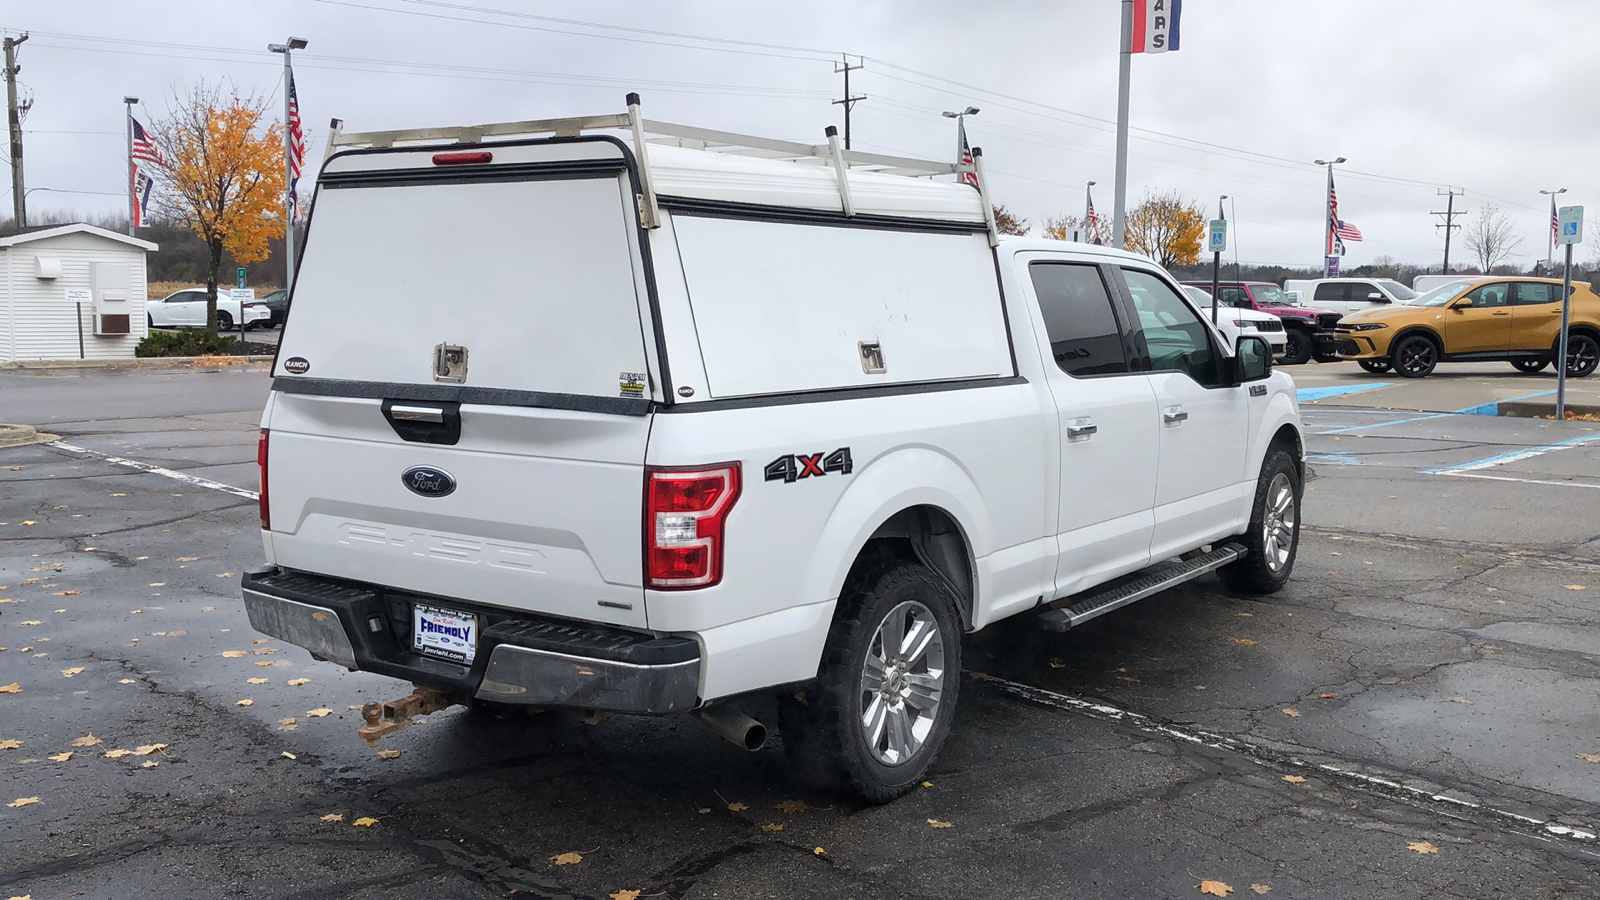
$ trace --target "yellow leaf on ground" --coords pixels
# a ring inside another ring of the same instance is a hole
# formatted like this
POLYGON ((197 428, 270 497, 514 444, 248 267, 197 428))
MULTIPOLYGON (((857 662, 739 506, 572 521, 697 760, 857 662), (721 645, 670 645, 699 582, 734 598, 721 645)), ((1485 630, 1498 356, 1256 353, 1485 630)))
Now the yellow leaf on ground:
POLYGON ((21 524, 25 526, 32 526, 38 523, 34 520, 24 520, 21 524))
POLYGON ((935 785, 930 781, 923 781, 920 785, 924 788, 931 788, 935 785))
POLYGON ((343 813, 331 813, 320 817, 320 822, 329 823, 342 822, 344 818, 343 813))
POLYGON ((201 607, 201 611, 208 612, 215 611, 215 607, 211 606, 201 607))
POLYGON ((21 626, 35 626, 43 624, 38 620, 29 620, 18 623, 21 626))
POLYGON ((729 803, 727 807, 730 811, 737 812, 741 812, 749 809, 748 805, 740 802, 729 803))
POLYGON ((1265 894, 1270 892, 1271 890, 1270 886, 1263 884, 1251 884, 1251 890, 1258 894, 1265 894))
POLYGON ((292 760, 297 760, 297 756, 294 754, 284 750, 281 754, 282 757, 292 760))
POLYGON ((384 749, 378 751, 377 755, 381 758, 386 759, 392 759, 400 757, 402 753, 401 751, 392 749, 384 749))
POLYGON ((793 814, 803 812, 810 808, 803 800, 785 800, 776 804, 775 808, 784 813, 793 814))
POLYGON ((133 751, 125 749, 114 749, 106 751, 105 756, 108 758, 120 758, 124 756, 131 755, 133 751))
POLYGON ((168 745, 164 743, 155 743, 157 744, 144 745, 136 747, 133 753, 140 756, 147 756, 159 751, 166 749, 168 745))
POLYGON ((1286 775, 1281 778, 1285 782, 1293 784, 1298 784, 1303 783, 1307 780, 1303 776, 1293 775, 1286 775))
POLYGON ((712 812, 712 808, 700 808, 697 810, 699 814, 708 814, 712 812))
POLYGON ((246 683, 253 684, 263 684, 267 683, 271 680, 267 678, 249 678, 246 683))
POLYGON ((38 797, 23 797, 6 805, 11 808, 20 808, 40 802, 38 797))
POLYGON ((119 680, 119 683, 124 684, 132 684, 137 683, 135 679, 124 678, 119 680))
POLYGON ((333 710, 329 708, 319 708, 317 709, 310 710, 305 714, 311 718, 318 718, 325 717, 331 714, 333 710))
POLYGON ((310 678, 297 678, 288 680, 287 684, 291 686, 301 686, 310 682, 310 678))
POLYGON ((1297 711, 1290 708, 1286 708, 1281 711, 1286 715, 1292 717, 1299 717, 1302 715, 1297 711))
POLYGON ((19 748, 24 744, 21 740, 11 739, 7 739, 3 740, 0 740, 0 750, 14 749, 19 748))
POLYGON ((220 655, 225 658, 239 658, 247 655, 248 651, 238 650, 232 650, 228 651, 223 651, 220 655))
POLYGON ((1205 879, 1197 886, 1201 894, 1223 897, 1229 896, 1234 890, 1231 886, 1219 881, 1205 879))
POLYGON ((1408 843, 1408 849, 1420 854, 1438 854, 1438 848, 1430 842, 1422 841, 1424 842, 1412 842, 1408 843))
POLYGON ((566 852, 550 857, 550 861, 559 866, 564 865, 571 865, 581 863, 583 859, 583 855, 575 852, 566 852))
POLYGON ((943 821, 931 818, 927 819, 927 824, 933 828, 939 829, 943 829, 952 827, 952 823, 947 821, 943 821))
POLYGON ((1451 702, 1468 705, 1472 705, 1473 701, 1462 697, 1452 697, 1448 699, 1451 702))
POLYGON ((1246 638, 1233 640, 1237 644, 1249 646, 1255 645, 1259 642, 1246 638))
POLYGON ((813 853, 817 856, 826 856, 827 854, 823 847, 818 846, 813 849, 813 853))
POLYGON ((770 823, 761 825, 763 832, 780 832, 784 830, 785 825, 780 823, 770 823))
POLYGON ((620 890, 608 895, 609 900, 638 900, 641 893, 639 890, 620 890))
POLYGON ((160 762, 153 760, 149 760, 141 763, 141 768, 153 768, 158 766, 160 762))
POLYGON ((1584 585, 1570 584, 1562 586, 1566 589, 1577 591, 1589 589, 1584 585))
POLYGON ((84 671, 84 667, 73 667, 61 670, 64 677, 70 678, 84 671))
POLYGON ((197 561, 201 558, 197 556, 191 556, 189 557, 183 557, 177 558, 177 561, 184 562, 188 562, 197 561))
POLYGON ((242 699, 238 701, 237 700, 236 705, 243 707, 247 707, 253 705, 253 699, 242 699))
MULTIPOLYGON (((253 664, 258 667, 270 667, 276 664, 272 661, 257 661, 253 664)), ((286 661, 283 665, 289 665, 286 661)))
POLYGON ((59 754, 49 755, 48 758, 53 761, 62 762, 70 760, 74 754, 72 751, 67 751, 59 754))
POLYGON ((278 652, 276 648, 263 648, 250 651, 255 655, 270 655, 278 652))
POLYGON ((103 741, 91 733, 75 739, 70 742, 71 746, 80 747, 87 747, 99 744, 103 741))
POLYGON ((1325 699, 1335 699, 1338 695, 1335 693, 1321 693, 1318 698, 1325 699))
POLYGON ((64 591, 55 592, 54 595, 59 596, 73 596, 81 594, 76 590, 62 590, 64 591))
POLYGON ((218 573, 213 577, 224 578, 231 577, 235 574, 231 572, 225 572, 223 573, 218 573))
POLYGON ((1049 662, 1049 666, 1054 669, 1066 668, 1066 664, 1064 660, 1058 659, 1051 659, 1049 662))
POLYGON ((295 725, 298 720, 294 717, 288 717, 286 718, 282 718, 278 720, 280 725, 295 725))
POLYGON ((369 827, 378 824, 378 819, 371 817, 362 817, 354 820, 351 824, 357 827, 369 827))
POLYGON ((8 685, 0 686, 0 693, 17 693, 21 692, 20 683, 14 682, 8 685))
POLYGON ((1600 763, 1600 754, 1581 753, 1583 754, 1576 754, 1576 758, 1585 761, 1595 763, 1600 763))

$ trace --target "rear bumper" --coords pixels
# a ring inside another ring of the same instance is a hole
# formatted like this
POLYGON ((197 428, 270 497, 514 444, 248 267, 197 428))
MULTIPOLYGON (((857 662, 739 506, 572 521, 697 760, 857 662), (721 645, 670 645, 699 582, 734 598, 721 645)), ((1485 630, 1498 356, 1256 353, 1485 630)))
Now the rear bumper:
POLYGON ((256 630, 304 648, 320 658, 354 669, 379 673, 452 694, 503 703, 658 715, 697 707, 702 658, 699 643, 691 636, 650 634, 588 623, 573 623, 410 594, 377 586, 269 568, 246 573, 240 587, 250 622, 256 630), (409 636, 412 605, 419 602, 478 615, 480 635, 473 663, 465 665, 414 653, 409 636))

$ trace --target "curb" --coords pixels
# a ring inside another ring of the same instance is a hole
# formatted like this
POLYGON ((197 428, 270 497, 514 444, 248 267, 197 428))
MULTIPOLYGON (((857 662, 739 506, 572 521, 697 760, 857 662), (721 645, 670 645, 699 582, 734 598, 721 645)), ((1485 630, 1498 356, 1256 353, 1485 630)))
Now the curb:
POLYGON ((135 369, 189 367, 203 368, 253 364, 270 364, 275 357, 269 355, 249 356, 160 357, 142 358, 79 360, 22 360, 0 363, 0 371, 68 369, 135 369))
POLYGON ((6 448, 49 442, 61 439, 57 435, 40 433, 33 426, 0 424, 0 448, 6 448))

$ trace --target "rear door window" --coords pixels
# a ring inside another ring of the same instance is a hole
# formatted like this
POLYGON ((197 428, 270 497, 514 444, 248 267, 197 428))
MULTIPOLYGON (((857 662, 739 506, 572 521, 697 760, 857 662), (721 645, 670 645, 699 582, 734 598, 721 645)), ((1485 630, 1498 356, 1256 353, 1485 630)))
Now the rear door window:
POLYGON ((1239 287, 1223 287, 1218 290, 1217 297, 1219 304, 1230 307, 1239 308, 1247 308, 1249 304, 1245 290, 1239 287))
POLYGON ((1344 302, 1348 296, 1348 285, 1344 284, 1325 283, 1317 286, 1314 296, 1313 301, 1323 303, 1344 302))
POLYGON ((1515 287, 1515 304, 1521 306, 1553 303, 1559 301, 1560 291, 1554 285, 1539 283, 1518 283, 1515 287))
POLYGON ((1129 371, 1122 330, 1116 317, 1110 296, 1098 267, 1093 265, 1036 262, 1029 265, 1029 273, 1040 308, 1056 364, 1066 373, 1075 377, 1122 374, 1129 371))

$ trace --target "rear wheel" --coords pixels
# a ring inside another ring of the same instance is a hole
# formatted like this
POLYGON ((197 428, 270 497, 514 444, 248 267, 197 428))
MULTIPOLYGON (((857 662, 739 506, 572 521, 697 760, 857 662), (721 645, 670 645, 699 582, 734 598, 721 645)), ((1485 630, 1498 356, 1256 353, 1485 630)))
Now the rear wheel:
POLYGON ((1541 371, 1549 365, 1549 361, 1544 359, 1525 358, 1512 360, 1511 363, 1517 370, 1527 374, 1532 374, 1541 371))
POLYGON ((1600 364, 1600 342, 1589 334, 1569 334, 1567 349, 1566 371, 1569 377, 1586 377, 1593 373, 1600 364))
POLYGON ((229 313, 222 311, 217 311, 217 324, 219 329, 224 331, 233 329, 233 320, 229 313))
POLYGON ((1301 329, 1289 328, 1286 333, 1286 346, 1283 361, 1284 365, 1296 365, 1303 364, 1311 358, 1312 352, 1312 343, 1309 333, 1301 329))
POLYGON ((938 575, 922 565, 897 561, 881 564, 852 580, 840 600, 825 648, 817 684, 802 693, 782 696, 779 705, 779 722, 786 754, 804 779, 821 787, 848 789, 872 803, 885 803, 916 787, 931 766, 949 730, 958 693, 961 664, 961 624, 950 592, 938 575))
POLYGON ((1428 337, 1418 334, 1402 338, 1394 348, 1391 355, 1391 365, 1398 376, 1410 378, 1420 378, 1432 373, 1438 362, 1439 352, 1437 345, 1428 337))
POLYGON ((1367 372, 1375 374, 1381 374, 1390 371, 1391 365, 1389 361, 1385 360, 1365 359, 1358 360, 1358 364, 1367 372))
POLYGON ((1269 450, 1260 473, 1249 526, 1241 541, 1249 551, 1246 556, 1220 569, 1218 575, 1226 585, 1235 589, 1255 593, 1274 593, 1283 586, 1291 574, 1297 550, 1300 522, 1299 509, 1302 493, 1300 473, 1292 454, 1281 446, 1269 450))

